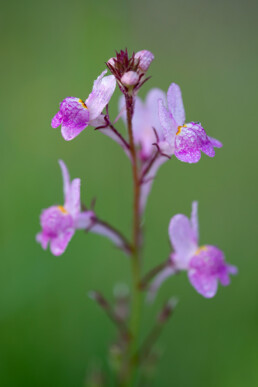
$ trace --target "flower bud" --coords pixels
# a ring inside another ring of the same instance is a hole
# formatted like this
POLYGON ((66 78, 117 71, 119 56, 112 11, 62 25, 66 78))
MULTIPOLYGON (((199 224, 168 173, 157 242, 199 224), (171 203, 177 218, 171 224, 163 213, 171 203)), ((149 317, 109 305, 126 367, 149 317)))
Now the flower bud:
POLYGON ((121 79, 121 83, 127 87, 134 86, 138 83, 139 79, 139 75, 134 71, 129 71, 125 73, 124 73, 121 79))
POLYGON ((147 71, 150 65, 154 58, 154 56, 151 52, 146 50, 143 50, 136 53, 135 56, 136 59, 140 59, 139 64, 139 69, 145 72, 147 71))
POLYGON ((114 67, 115 65, 115 61, 113 57, 112 57, 107 61, 107 65, 108 64, 114 67))

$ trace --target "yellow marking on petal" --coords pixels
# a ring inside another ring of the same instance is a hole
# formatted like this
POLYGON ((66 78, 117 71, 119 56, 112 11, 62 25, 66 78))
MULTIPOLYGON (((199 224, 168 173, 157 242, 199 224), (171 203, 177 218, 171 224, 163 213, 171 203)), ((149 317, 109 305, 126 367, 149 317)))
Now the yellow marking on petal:
POLYGON ((207 251, 208 250, 206 246, 202 246, 200 247, 196 250, 195 255, 196 255, 203 251, 207 251))
POLYGON ((182 125, 184 126, 178 126, 178 131, 177 129, 176 135, 179 135, 181 131, 181 130, 183 127, 187 127, 187 125, 182 125))
POLYGON ((84 108, 88 109, 85 103, 80 99, 78 101, 84 108))
POLYGON ((58 206, 58 209, 64 214, 68 214, 68 211, 62 206, 58 206))

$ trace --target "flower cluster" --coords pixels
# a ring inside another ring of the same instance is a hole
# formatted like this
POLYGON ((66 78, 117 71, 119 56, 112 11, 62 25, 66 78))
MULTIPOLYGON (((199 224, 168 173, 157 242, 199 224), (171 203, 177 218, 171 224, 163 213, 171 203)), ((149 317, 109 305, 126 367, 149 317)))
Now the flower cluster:
MULTIPOLYGON (((119 350, 121 354, 121 361, 118 378, 122 385, 130 386, 135 367, 140 366, 140 360, 145 356, 140 351, 136 356, 134 352, 137 339, 140 310, 139 293, 144 290, 148 290, 149 298, 153 298, 165 279, 181 271, 186 271, 190 282, 197 292, 207 299, 213 297, 217 293, 218 282, 225 286, 230 283, 229 274, 237 274, 237 268, 226 263, 222 250, 212 245, 199 246, 197 202, 193 202, 191 219, 181 214, 173 216, 169 225, 169 236, 173 250, 167 259, 143 277, 142 272, 142 259, 141 254, 143 241, 142 218, 153 181, 161 165, 172 158, 191 164, 199 162, 202 153, 210 157, 215 157, 215 148, 222 148, 221 142, 207 135, 205 130, 199 121, 187 121, 180 88, 176 83, 171 83, 166 94, 162 89, 154 88, 149 91, 144 102, 138 95, 139 90, 151 78, 146 75, 155 56, 150 51, 144 50, 134 53, 130 57, 127 50, 116 53, 115 57, 110 58, 106 64, 112 75, 106 75, 108 70, 103 71, 94 82, 92 91, 85 101, 75 97, 67 97, 61 103, 58 111, 53 118, 51 124, 53 128, 61 127, 61 133, 64 139, 68 141, 73 139, 89 126, 113 139, 121 147, 128 157, 132 170, 134 192, 132 241, 128 241, 121 232, 99 218, 92 205, 88 210, 80 201, 80 179, 70 180, 68 169, 63 161, 59 161, 63 177, 64 195, 64 204, 51 206, 43 211, 40 217, 41 231, 35 238, 45 250, 49 245, 52 254, 58 256, 64 253, 76 230, 98 233, 108 238, 131 259, 133 283, 132 297, 123 297, 122 305, 127 312, 119 315, 99 292, 94 292, 92 298, 101 306, 116 325, 120 333, 119 350), (112 121, 109 114, 109 103, 117 85, 122 93, 118 105, 118 116, 112 121), (123 135, 115 126, 120 119, 127 128, 127 136, 123 135)), ((157 335, 157 331, 170 315, 174 306, 174 302, 168 302, 157 319, 157 325, 147 342, 157 335)))

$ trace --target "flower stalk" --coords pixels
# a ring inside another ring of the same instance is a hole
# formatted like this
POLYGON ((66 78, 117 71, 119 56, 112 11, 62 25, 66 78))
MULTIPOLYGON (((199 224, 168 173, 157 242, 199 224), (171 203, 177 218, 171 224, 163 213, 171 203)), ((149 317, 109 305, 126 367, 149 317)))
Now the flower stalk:
MULTIPOLYGON (((141 296, 139 285, 141 274, 140 244, 141 234, 140 198, 140 184, 138 172, 138 165, 134 139, 133 134, 132 122, 134 103, 132 95, 126 95, 126 104, 127 122, 132 164, 133 188, 133 228, 132 233, 133 237, 131 261, 132 273, 132 306, 130 327, 132 334, 132 339, 129 348, 129 356, 131 357, 136 349, 138 344, 138 340, 140 324, 141 296)), ((133 363, 129 363, 129 374, 128 376, 129 384, 134 375, 137 364, 133 363)))

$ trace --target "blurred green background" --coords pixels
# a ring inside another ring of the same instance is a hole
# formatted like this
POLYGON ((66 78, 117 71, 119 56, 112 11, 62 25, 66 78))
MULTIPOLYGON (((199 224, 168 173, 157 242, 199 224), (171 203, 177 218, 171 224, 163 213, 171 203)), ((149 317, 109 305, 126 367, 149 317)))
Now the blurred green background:
MULTIPOLYGON (((205 300, 193 290, 184 274, 165 283, 154 306, 147 308, 141 333, 146 334, 161 303, 173 294, 180 299, 176 312, 158 343, 164 352, 152 386, 203 387, 258 386, 258 358, 257 203, 257 67, 258 63, 257 40, 257 3, 250 0, 184 1, 165 0, 99 1, 15 0, 3 3, 0 17, 1 41, 1 171, 0 331, 0 385, 5 387, 82 386, 88 369, 94 361, 107 369, 107 347, 115 336, 113 326, 87 295, 88 290, 99 289, 111 300, 115 282, 130 282, 129 261, 106 240, 91 234, 77 233, 63 256, 56 258, 36 244, 35 235, 39 230, 39 216, 41 209, 62 201, 61 177, 57 158, 65 160, 73 177, 82 177, 82 199, 88 204, 93 197, 97 197, 96 212, 129 235, 131 218, 131 173, 128 162, 119 147, 109 139, 89 128, 71 142, 64 142, 58 130, 51 129, 50 122, 63 98, 70 95, 86 98, 94 80, 104 68, 104 62, 118 50, 126 47, 130 50, 150 49, 156 58, 151 67, 152 78, 141 92, 142 97, 153 86, 166 90, 173 80, 181 86, 188 120, 201 121, 209 134, 221 140, 224 145, 213 160, 203 155, 198 165, 187 165, 174 159, 163 166, 155 182, 148 204, 145 220, 146 239, 145 268, 150 268, 167 257, 169 250, 167 230, 169 218, 179 212, 189 215, 192 200, 199 200, 201 243, 215 244, 224 250, 228 261, 239 267, 239 274, 228 288, 221 288, 213 300, 205 300)), ((111 116, 116 117, 118 90, 113 97, 111 116)))

